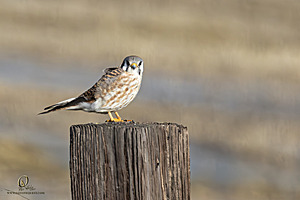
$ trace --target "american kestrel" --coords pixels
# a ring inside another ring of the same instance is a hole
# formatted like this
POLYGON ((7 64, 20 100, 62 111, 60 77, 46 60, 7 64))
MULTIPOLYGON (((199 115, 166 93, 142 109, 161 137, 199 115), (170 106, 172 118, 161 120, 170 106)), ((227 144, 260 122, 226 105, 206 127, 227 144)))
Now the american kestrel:
POLYGON ((104 74, 92 87, 77 97, 68 99, 47 107, 43 110, 47 110, 38 114, 45 114, 53 111, 65 109, 68 110, 82 110, 88 112, 95 112, 97 113, 108 114, 110 118, 109 122, 123 122, 117 111, 125 107, 134 99, 138 92, 140 88, 142 79, 143 69, 143 61, 140 57, 136 56, 129 56, 125 58, 120 66, 115 68, 109 68, 105 69, 104 74), (113 117, 111 112, 115 112, 116 118, 113 117))

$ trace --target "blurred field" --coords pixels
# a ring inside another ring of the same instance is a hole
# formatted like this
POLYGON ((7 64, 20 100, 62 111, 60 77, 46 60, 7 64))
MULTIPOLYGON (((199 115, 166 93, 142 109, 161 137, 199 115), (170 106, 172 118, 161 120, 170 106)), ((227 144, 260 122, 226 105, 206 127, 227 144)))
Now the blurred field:
POLYGON ((222 77, 225 75, 243 79, 248 78, 273 78, 286 81, 299 81, 299 35, 299 3, 293 0, 283 1, 247 1, 241 2, 237 0, 223 1, 192 0, 183 2, 179 1, 167 2, 153 1, 149 2, 137 1, 124 2, 120 1, 66 1, 22 1, 18 2, 1 0, 0 5, 0 25, 2 30, 0 34, 0 44, 2 51, 24 55, 53 62, 60 62, 64 61, 72 63, 82 62, 87 63, 86 67, 99 67, 94 63, 115 64, 114 60, 120 60, 126 55, 132 53, 142 55, 148 65, 147 70, 161 70, 167 73, 171 70, 179 76, 183 75, 205 76, 218 75, 222 77))
POLYGON ((78 94, 89 87, 99 77, 106 66, 119 65, 124 56, 135 54, 141 56, 145 62, 144 84, 137 99, 125 109, 119 113, 126 118, 138 121, 169 121, 185 124, 189 129, 192 146, 192 199, 300 199, 300 151, 299 147, 300 135, 300 103, 299 85, 300 75, 300 25, 300 2, 292 0, 282 1, 277 0, 229 1, 209 0, 169 1, 66 1, 10 1, 0 0, 0 152, 0 199, 12 198, 1 192, 1 188, 18 189, 15 184, 18 177, 27 172, 47 195, 38 198, 45 199, 65 199, 70 197, 68 167, 68 127, 73 124, 104 121, 108 116, 76 112, 60 112, 41 117, 36 115, 45 106, 78 94), (161 83, 165 83, 171 88, 165 87, 161 83), (81 74, 80 78, 74 74, 81 74))

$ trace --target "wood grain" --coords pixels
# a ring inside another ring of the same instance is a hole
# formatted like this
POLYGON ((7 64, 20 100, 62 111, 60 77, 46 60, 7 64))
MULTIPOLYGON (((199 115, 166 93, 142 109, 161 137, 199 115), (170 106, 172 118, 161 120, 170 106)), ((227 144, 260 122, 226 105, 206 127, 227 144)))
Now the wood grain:
POLYGON ((129 199, 149 200, 158 199, 190 199, 190 170, 189 137, 188 132, 186 127, 173 123, 105 123, 103 124, 94 124, 74 125, 70 127, 70 170, 72 199, 114 199, 118 200, 129 199))

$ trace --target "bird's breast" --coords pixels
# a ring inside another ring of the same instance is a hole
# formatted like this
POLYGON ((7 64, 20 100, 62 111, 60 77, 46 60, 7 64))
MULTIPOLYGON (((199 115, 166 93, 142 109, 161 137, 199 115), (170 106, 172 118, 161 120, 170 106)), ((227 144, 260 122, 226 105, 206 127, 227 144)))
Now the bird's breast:
POLYGON ((137 94, 139 90, 141 82, 141 77, 127 73, 122 74, 118 79, 111 83, 108 87, 104 89, 104 87, 102 90, 101 99, 96 101, 96 106, 98 110, 101 110, 101 112, 106 111, 112 111, 121 109, 129 104, 134 98, 137 94))

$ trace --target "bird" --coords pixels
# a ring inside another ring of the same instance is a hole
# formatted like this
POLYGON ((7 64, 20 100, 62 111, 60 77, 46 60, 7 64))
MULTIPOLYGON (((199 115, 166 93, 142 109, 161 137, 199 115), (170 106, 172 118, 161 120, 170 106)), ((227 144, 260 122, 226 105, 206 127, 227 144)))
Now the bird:
POLYGON ((117 111, 127 106, 136 96, 141 86, 143 72, 144 70, 144 64, 143 59, 137 56, 132 55, 126 57, 123 61, 119 67, 112 67, 104 69, 104 75, 90 88, 77 97, 72 98, 62 101, 50 106, 44 108, 44 111, 39 113, 39 115, 48 113, 59 110, 80 110, 88 112, 92 112, 104 114, 108 114, 110 119, 105 121, 110 122, 116 122, 133 121, 131 120, 123 120, 120 116, 117 111), (116 117, 117 118, 113 117, 112 112, 114 112, 116 117))

